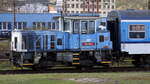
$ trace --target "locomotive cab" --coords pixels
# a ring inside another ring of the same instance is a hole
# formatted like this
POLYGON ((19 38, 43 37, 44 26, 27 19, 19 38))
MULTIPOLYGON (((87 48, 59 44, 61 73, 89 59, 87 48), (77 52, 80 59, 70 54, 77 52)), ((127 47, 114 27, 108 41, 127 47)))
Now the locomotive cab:
POLYGON ((65 53, 65 58, 67 62, 72 62, 72 65, 79 66, 90 66, 96 64, 106 64, 106 65, 111 63, 110 55, 111 53, 112 47, 112 43, 110 40, 110 34, 106 29, 106 23, 105 25, 103 20, 102 22, 102 18, 97 14, 88 14, 84 15, 81 14, 77 15, 68 15, 64 17, 62 21, 64 21, 62 25, 62 31, 65 32, 69 32, 69 41, 68 41, 70 53, 71 54, 67 55, 65 53), (103 29, 101 29, 100 30, 99 25, 102 25, 103 27, 103 29), (73 59, 70 59, 71 58, 73 59), (68 60, 69 59, 71 60, 68 60))

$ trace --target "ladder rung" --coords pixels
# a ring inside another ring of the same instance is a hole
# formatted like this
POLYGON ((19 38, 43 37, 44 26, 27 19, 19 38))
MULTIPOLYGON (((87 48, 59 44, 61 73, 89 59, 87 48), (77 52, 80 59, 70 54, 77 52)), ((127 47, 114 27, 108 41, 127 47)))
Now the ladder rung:
POLYGON ((71 63, 74 65, 79 65, 81 63, 71 63))
POLYGON ((109 64, 113 62, 109 61, 101 61, 101 63, 105 64, 109 64))
POLYGON ((73 58, 73 60, 80 60, 80 58, 73 58))
POLYGON ((32 64, 21 64, 24 66, 30 66, 34 64, 32 64))
POLYGON ((73 55, 80 55, 80 53, 73 53, 73 55))

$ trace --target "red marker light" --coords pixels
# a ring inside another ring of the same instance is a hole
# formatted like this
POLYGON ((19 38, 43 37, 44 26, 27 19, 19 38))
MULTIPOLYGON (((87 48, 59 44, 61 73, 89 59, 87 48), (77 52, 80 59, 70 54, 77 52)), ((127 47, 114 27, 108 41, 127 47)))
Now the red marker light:
POLYGON ((81 44, 84 46, 94 46, 96 44, 92 42, 85 42, 81 44))

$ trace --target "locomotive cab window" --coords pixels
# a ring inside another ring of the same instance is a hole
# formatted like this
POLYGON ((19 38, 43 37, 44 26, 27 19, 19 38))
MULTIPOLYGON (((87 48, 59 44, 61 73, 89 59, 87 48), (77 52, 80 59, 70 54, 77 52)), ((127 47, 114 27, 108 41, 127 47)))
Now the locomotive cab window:
POLYGON ((28 37, 24 36, 22 38, 22 49, 27 49, 27 38, 28 37))
POLYGON ((145 25, 130 25, 129 28, 129 38, 134 39, 144 39, 145 37, 145 25))
POLYGON ((88 28, 88 21, 82 21, 81 24, 81 30, 82 34, 87 34, 88 28))
POLYGON ((15 45, 14 46, 16 50, 17 48, 18 40, 16 36, 14 39, 15 43, 14 41, 15 45))
POLYGON ((95 33, 95 21, 89 21, 89 33, 91 34, 95 33))
POLYGON ((75 20, 73 23, 73 32, 74 34, 78 34, 80 31, 80 21, 79 20, 75 20))
POLYGON ((65 21, 64 24, 64 29, 62 30, 66 31, 69 31, 70 29, 70 21, 65 21))
POLYGON ((104 37, 105 36, 101 35, 99 37, 99 42, 104 42, 104 37))

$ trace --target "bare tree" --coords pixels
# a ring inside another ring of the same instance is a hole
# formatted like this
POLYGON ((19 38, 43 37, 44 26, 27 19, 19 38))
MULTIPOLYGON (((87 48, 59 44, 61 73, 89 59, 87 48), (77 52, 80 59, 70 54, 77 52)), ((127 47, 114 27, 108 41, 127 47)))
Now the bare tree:
POLYGON ((150 11, 150 0, 148 0, 148 8, 150 11))

